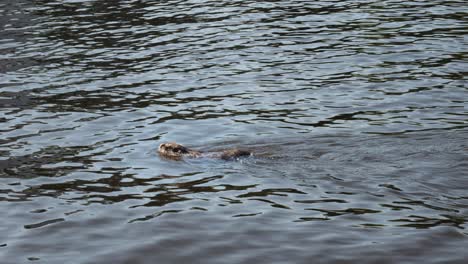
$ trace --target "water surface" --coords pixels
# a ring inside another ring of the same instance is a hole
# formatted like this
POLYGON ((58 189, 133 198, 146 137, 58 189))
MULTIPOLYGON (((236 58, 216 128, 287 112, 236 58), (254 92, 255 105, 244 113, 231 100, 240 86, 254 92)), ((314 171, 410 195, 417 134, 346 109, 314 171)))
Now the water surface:
POLYGON ((463 263, 467 258, 468 183, 467 40, 467 9, 465 1, 234 1, 77 1, 4 0, 0 7, 0 209, 3 215, 0 231, 0 258, 3 263, 295 263, 463 263), (213 159, 164 160, 156 154, 157 144, 173 140, 204 151, 241 147, 253 150, 255 156, 229 162, 213 159))

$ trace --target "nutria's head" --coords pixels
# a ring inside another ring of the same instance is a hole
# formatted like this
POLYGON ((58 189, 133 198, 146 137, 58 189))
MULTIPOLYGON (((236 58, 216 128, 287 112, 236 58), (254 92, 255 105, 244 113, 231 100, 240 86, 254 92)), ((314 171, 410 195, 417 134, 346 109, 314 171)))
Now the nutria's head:
POLYGON ((174 157, 180 157, 185 154, 187 154, 191 151, 189 149, 181 145, 174 142, 169 142, 171 143, 163 143, 159 145, 158 152, 163 155, 165 156, 174 157))

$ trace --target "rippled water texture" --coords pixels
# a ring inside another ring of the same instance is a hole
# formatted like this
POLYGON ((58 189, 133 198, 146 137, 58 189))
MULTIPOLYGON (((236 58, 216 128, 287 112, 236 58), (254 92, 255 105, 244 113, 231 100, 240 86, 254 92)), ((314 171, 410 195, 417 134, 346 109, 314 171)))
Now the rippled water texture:
POLYGON ((1 0, 0 9, 0 263, 419 263, 464 263, 468 257, 468 128, 467 93, 468 8, 465 1, 286 1, 207 1, 1 0), (156 150, 160 142, 175 141, 206 152, 241 147, 253 151, 255 155, 230 162, 212 158, 169 160, 158 156, 156 150))

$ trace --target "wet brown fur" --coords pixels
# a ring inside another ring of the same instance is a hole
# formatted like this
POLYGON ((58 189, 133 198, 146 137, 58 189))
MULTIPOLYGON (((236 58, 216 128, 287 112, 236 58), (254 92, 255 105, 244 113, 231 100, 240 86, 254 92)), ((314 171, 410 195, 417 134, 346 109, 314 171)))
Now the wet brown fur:
POLYGON ((174 142, 170 142, 168 143, 163 143, 159 145, 158 151, 160 155, 166 158, 178 160, 185 157, 192 158, 207 157, 220 158, 226 160, 234 159, 243 156, 247 156, 251 155, 251 151, 236 149, 230 149, 219 152, 205 153, 198 151, 190 149, 184 146, 174 142))

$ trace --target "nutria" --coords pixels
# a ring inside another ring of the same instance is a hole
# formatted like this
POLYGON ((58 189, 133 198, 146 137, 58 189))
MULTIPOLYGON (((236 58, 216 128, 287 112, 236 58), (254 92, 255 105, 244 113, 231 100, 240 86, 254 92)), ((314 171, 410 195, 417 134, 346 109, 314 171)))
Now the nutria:
POLYGON ((166 158, 173 159, 177 160, 185 157, 190 158, 210 157, 213 158, 220 158, 224 160, 228 160, 233 159, 244 156, 250 156, 251 152, 246 150, 234 149, 230 149, 217 152, 203 152, 195 150, 190 149, 184 146, 174 142, 168 143, 163 143, 159 145, 158 151, 160 155, 166 158))

